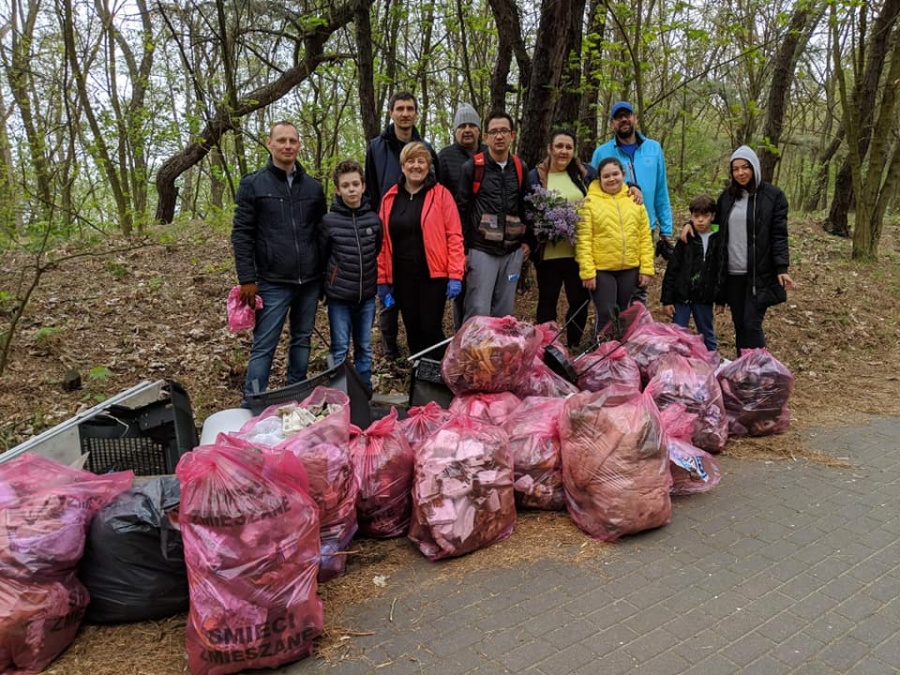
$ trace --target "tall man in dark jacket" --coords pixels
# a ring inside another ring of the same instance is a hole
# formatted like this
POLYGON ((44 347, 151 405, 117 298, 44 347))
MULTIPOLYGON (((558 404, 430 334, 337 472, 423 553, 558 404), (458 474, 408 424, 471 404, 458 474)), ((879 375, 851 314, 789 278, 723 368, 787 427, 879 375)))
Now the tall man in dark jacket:
MULTIPOLYGON (((461 103, 454 116, 454 142, 440 150, 438 154, 441 182, 451 193, 458 203, 459 187, 462 166, 478 152, 484 152, 488 149, 481 142, 481 121, 475 109, 469 103, 461 103)), ((465 281, 462 292, 451 301, 451 305, 454 329, 458 330, 464 318, 465 281)))
POLYGON ((267 390, 272 361, 286 318, 290 317, 290 343, 288 357, 287 384, 293 384, 306 378, 317 305, 322 285, 322 264, 317 244, 321 220, 326 211, 326 202, 322 185, 307 174, 297 159, 300 148, 299 132, 291 122, 279 121, 272 126, 265 143, 271 155, 266 166, 242 178, 237 193, 232 238, 237 273, 243 302, 254 307, 257 294, 263 299, 263 308, 257 311, 253 340, 246 378, 244 397, 267 390))
MULTIPOLYGON (((396 184, 402 174, 399 159, 401 150, 409 141, 421 141, 427 146, 432 156, 432 166, 435 167, 436 177, 440 180, 437 155, 431 145, 422 139, 415 125, 418 114, 417 102, 412 93, 404 91, 394 94, 389 101, 389 108, 391 121, 382 133, 368 142, 365 163, 366 193, 373 212, 378 213, 381 199, 390 187, 396 184)), ((379 328, 382 335, 382 349, 385 356, 391 359, 397 359, 400 355, 397 342, 399 313, 396 305, 387 308, 382 306, 379 315, 379 328)))
POLYGON ((510 150, 515 137, 515 124, 506 112, 499 111, 491 114, 485 124, 488 152, 478 153, 463 165, 457 201, 463 225, 467 253, 465 319, 478 315, 500 317, 513 314, 517 285, 522 263, 529 253, 525 230, 523 190, 528 169, 510 150))

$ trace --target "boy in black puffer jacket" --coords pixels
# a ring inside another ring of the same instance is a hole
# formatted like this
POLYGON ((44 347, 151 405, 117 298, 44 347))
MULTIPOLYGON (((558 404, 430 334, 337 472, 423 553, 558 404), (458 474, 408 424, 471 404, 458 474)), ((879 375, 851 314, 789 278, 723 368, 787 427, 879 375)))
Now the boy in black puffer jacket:
POLYGON ((382 225, 378 216, 371 208, 364 194, 365 186, 363 170, 360 164, 352 160, 344 160, 338 164, 333 175, 336 192, 330 211, 322 219, 322 237, 320 244, 322 258, 326 261, 324 292, 327 298, 331 345, 330 354, 335 365, 344 361, 348 356, 351 337, 354 345, 353 362, 362 379, 371 390, 372 347, 371 334, 375 313, 375 300, 377 288, 377 257, 382 245, 382 225))
POLYGON ((666 315, 679 325, 687 328, 692 314, 698 330, 703 336, 705 345, 709 351, 717 351, 717 341, 714 328, 713 304, 715 300, 722 261, 721 238, 711 227, 716 210, 716 203, 709 197, 701 194, 689 204, 693 233, 688 236, 687 241, 678 240, 671 258, 668 262, 662 286, 661 302, 666 315))

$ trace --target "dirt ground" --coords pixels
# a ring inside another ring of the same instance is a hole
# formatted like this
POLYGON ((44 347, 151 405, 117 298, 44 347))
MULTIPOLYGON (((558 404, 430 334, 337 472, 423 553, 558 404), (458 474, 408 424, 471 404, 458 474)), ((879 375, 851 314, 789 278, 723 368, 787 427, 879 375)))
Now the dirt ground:
MULTIPOLYGON (((227 332, 224 300, 234 280, 228 232, 197 224, 154 232, 144 244, 118 240, 94 247, 84 256, 60 264, 42 277, 14 334, 8 367, 0 380, 0 452, 142 380, 171 379, 181 383, 190 395, 198 428, 209 414, 238 405, 250 343, 250 335, 227 332), (73 368, 80 373, 84 387, 74 391, 63 390, 64 374, 73 368), (104 254, 105 246, 122 250, 104 254)), ((818 456, 805 447, 801 430, 859 422, 870 414, 900 415, 900 349, 900 238, 893 227, 884 232, 879 263, 863 264, 850 261, 850 242, 825 235, 814 222, 791 222, 792 277, 797 285, 786 304, 771 309, 765 323, 770 351, 795 373, 791 431, 776 437, 728 442, 726 455, 850 464, 854 459, 818 456)), ((61 674, 142 672, 149 675, 184 672, 184 615, 164 621, 112 627, 84 626, 76 641, 48 672, 61 674)), ((316 649, 319 658, 352 658, 353 635, 372 627, 342 626, 342 609, 383 591, 371 583, 374 575, 387 575, 420 554, 405 540, 385 542, 360 542, 349 559, 349 575, 322 586, 327 628, 316 649)), ((589 562, 603 556, 604 546, 581 535, 563 514, 526 514, 509 541, 441 566, 441 574, 464 574, 470 567, 559 554, 589 562)), ((19 253, 0 255, 0 291, 14 296, 30 278, 34 257, 19 253)), ((383 363, 376 355, 374 385, 379 393, 405 393, 408 387, 406 370, 383 363)), ((325 310, 320 310, 310 372, 324 371, 328 337, 325 310)), ((733 357, 733 335, 727 315, 716 319, 723 355, 733 357)), ((533 317, 536 296, 533 288, 518 298, 517 315, 525 320, 533 317)), ((6 330, 11 315, 8 297, 0 293, 0 330, 6 330)), ((283 385, 284 352, 278 351, 271 386, 283 385)), ((650 289, 651 311, 659 318, 659 274, 650 289)))

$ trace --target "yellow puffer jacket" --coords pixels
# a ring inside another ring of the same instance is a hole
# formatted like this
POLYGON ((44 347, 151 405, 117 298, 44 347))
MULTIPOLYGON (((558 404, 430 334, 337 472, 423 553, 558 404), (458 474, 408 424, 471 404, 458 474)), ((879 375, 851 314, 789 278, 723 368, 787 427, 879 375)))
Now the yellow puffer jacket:
POLYGON ((604 193, 598 179, 590 184, 587 197, 579 210, 582 217, 577 226, 575 257, 580 269, 580 279, 585 280, 594 278, 597 271, 618 271, 639 267, 639 274, 654 276, 654 254, 648 215, 643 205, 638 205, 627 195, 627 187, 623 185, 621 191, 614 195, 604 193))

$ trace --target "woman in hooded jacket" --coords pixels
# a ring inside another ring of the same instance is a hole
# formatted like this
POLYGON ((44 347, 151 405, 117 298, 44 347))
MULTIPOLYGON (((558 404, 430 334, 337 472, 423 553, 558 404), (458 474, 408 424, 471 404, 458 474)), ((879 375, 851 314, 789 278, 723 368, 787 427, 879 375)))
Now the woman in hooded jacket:
POLYGON ((793 283, 788 273, 789 257, 787 224, 788 203, 784 193, 777 187, 761 180, 760 162, 755 152, 749 146, 740 146, 730 157, 731 182, 718 198, 714 223, 718 223, 724 258, 716 302, 721 312, 722 305, 729 305, 734 326, 737 356, 743 349, 765 347, 766 341, 762 325, 767 307, 786 301, 786 291, 792 289, 793 283))

